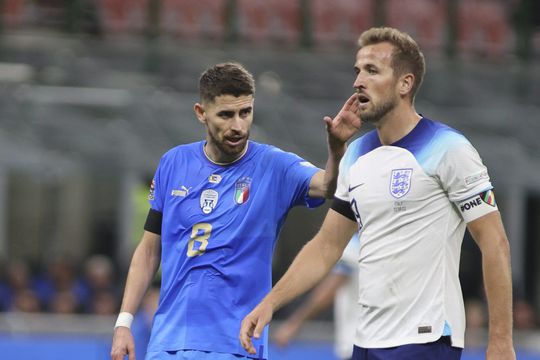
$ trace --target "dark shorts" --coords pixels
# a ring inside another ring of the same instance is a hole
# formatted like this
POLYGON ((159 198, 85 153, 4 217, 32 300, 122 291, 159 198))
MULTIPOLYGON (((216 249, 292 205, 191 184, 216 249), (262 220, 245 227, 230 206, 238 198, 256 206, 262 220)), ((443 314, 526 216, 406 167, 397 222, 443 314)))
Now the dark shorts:
POLYGON ((438 360, 457 360, 461 359, 462 348, 452 347, 449 336, 445 336, 434 342, 422 344, 411 344, 388 348, 373 348, 369 349, 354 346, 352 360, 438 360))

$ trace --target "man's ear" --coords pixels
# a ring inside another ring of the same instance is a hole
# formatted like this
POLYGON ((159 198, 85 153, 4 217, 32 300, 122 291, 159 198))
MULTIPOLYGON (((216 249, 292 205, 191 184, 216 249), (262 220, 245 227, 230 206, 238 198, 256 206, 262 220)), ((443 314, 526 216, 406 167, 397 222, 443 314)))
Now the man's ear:
POLYGON ((205 113, 203 106, 199 103, 195 103, 194 107, 194 111, 197 118, 201 123, 206 124, 206 120, 205 113))
POLYGON ((413 74, 409 73, 402 76, 399 83, 399 91, 402 96, 404 96, 408 95, 411 91, 414 84, 415 78, 413 74))

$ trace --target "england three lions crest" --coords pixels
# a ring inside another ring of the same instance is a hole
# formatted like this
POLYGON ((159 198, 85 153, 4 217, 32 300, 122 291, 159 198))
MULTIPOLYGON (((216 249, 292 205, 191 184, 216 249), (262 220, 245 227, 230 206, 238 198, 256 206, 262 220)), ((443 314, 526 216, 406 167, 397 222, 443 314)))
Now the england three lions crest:
POLYGON ((245 203, 247 202, 249 197, 250 191, 251 178, 249 177, 242 177, 236 181, 235 188, 234 199, 236 204, 240 205, 245 203))
POLYGON ((391 174, 390 183, 390 191, 391 195, 395 198, 400 198, 404 196, 409 192, 411 185, 411 181, 413 169, 394 169, 391 174))

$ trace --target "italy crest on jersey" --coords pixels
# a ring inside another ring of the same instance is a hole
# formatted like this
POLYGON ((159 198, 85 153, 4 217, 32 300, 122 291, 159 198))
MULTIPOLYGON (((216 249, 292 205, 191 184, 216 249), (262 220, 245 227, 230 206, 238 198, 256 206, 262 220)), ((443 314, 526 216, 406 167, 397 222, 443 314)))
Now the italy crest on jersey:
POLYGON ((390 191, 391 195, 395 198, 400 198, 404 196, 409 192, 411 184, 411 180, 413 169, 394 169, 391 174, 390 183, 390 191))
POLYGON ((251 181, 251 177, 242 177, 236 181, 235 187, 234 198, 236 204, 240 205, 245 203, 248 201, 251 181))

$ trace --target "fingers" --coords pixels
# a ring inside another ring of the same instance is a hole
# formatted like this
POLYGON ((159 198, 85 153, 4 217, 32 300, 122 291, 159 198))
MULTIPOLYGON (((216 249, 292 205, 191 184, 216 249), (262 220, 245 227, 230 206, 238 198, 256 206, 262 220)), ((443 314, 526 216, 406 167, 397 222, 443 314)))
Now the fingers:
POLYGON ((128 346, 128 355, 129 353, 128 359, 131 360, 136 360, 135 351, 133 344, 132 344, 128 346))
MULTIPOLYGON (((242 321, 239 338, 242 346, 248 353, 252 354, 256 354, 256 351, 252 343, 251 339, 254 335, 254 331, 255 325, 251 319, 249 315, 242 321)), ((257 338, 259 336, 254 336, 257 338)))
POLYGON ((122 327, 118 327, 115 331, 115 333, 113 337, 113 341, 111 349, 111 360, 124 360, 125 355, 128 355, 129 360, 136 360, 135 355, 135 349, 133 339, 130 330, 122 327))
POLYGON ((253 337, 254 336, 257 340, 258 339, 260 338, 266 324, 267 323, 265 323, 259 319, 256 323, 256 324, 253 337))
POLYGON ((351 109, 351 107, 356 106, 357 109, 358 105, 357 94, 355 93, 351 95, 345 103, 342 110, 345 111, 351 111, 355 112, 351 109))
POLYGON ((324 120, 326 127, 327 131, 332 125, 333 120, 332 118, 328 116, 324 116, 323 120, 324 120))

